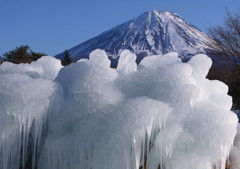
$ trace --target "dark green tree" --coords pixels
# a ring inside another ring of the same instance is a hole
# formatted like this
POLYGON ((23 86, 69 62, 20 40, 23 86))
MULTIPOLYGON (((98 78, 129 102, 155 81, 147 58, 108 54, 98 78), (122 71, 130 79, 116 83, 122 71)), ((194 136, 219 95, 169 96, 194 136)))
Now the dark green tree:
POLYGON ((64 66, 71 64, 72 62, 70 54, 68 50, 65 50, 63 55, 63 59, 61 60, 61 64, 64 66))
POLYGON ((0 56, 0 65, 4 62, 2 58, 0 56))
POLYGON ((23 45, 3 54, 3 60, 9 62, 16 63, 14 64, 25 63, 30 63, 37 60, 41 57, 46 55, 45 53, 41 53, 32 51, 28 45, 23 45))

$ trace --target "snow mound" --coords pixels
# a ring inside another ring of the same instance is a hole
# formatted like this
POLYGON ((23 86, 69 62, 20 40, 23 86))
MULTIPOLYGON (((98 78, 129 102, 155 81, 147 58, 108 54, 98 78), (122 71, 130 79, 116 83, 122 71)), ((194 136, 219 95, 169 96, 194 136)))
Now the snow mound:
POLYGON ((38 163, 38 168, 51 169, 96 169, 100 168, 109 169, 119 169, 126 168, 137 169, 141 168, 154 169, 162 168, 173 169, 210 169, 214 168, 224 169, 226 160, 229 154, 236 133, 237 117, 230 109, 232 102, 231 97, 227 95, 228 87, 219 81, 210 81, 205 78, 211 65, 211 60, 205 55, 197 55, 188 63, 182 63, 175 52, 161 57, 157 56, 146 57, 136 69, 135 56, 128 51, 123 51, 119 60, 119 67, 115 69, 110 69, 110 62, 105 52, 100 50, 95 50, 90 55, 90 59, 72 64, 61 69, 55 81, 63 88, 63 100, 60 111, 49 117, 48 135, 41 151, 38 163))

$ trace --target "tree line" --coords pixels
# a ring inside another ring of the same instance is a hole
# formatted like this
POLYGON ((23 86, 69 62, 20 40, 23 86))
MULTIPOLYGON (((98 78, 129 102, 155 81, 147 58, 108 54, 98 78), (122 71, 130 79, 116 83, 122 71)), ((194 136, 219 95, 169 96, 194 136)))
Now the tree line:
MULTIPOLYGON (((2 64, 4 62, 10 62, 15 64, 26 63, 30 63, 37 60, 43 56, 47 56, 47 54, 40 52, 35 52, 27 45, 21 45, 21 46, 14 48, 16 49, 11 50, 8 52, 4 53, 2 57, 0 57, 0 64, 2 64)), ((61 62, 63 66, 69 65, 72 62, 70 54, 68 50, 65 50, 63 56, 63 60, 62 58, 61 62)))

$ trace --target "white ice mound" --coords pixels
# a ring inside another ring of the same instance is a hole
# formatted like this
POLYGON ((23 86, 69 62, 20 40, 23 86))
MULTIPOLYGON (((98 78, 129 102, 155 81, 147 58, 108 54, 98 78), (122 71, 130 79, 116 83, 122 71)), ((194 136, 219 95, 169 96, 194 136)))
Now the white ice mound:
POLYGON ((135 54, 131 53, 129 50, 125 50, 121 52, 117 68, 117 71, 121 74, 127 74, 133 72, 137 70, 136 58, 137 58, 135 54))
POLYGON ((47 56, 43 56, 35 62, 30 63, 32 64, 25 63, 27 64, 13 64, 9 62, 5 62, 1 65, 0 70, 0 74, 4 74, 8 73, 15 74, 22 74, 27 75, 33 78, 38 78, 40 77, 45 79, 54 80, 57 75, 59 71, 62 67, 60 60, 58 60, 53 57, 47 56))
POLYGON ((53 106, 59 105, 55 103, 60 99, 59 94, 61 94, 61 89, 59 85, 52 80, 54 78, 61 67, 61 63, 52 57, 45 57, 31 64, 21 64, 17 65, 10 63, 4 63, 0 67, 0 142, 0 169, 34 168, 37 164, 37 160, 44 134, 44 129, 46 132, 47 118, 50 113, 58 111, 53 106))
POLYGON ((211 60, 205 55, 197 55, 188 63, 182 63, 175 52, 162 56, 145 57, 137 70, 133 61, 136 57, 128 51, 123 51, 121 55, 118 69, 110 69, 110 62, 105 52, 97 49, 90 54, 90 59, 72 64, 61 69, 55 82, 62 86, 64 96, 61 109, 48 119, 49 123, 48 135, 41 151, 37 166, 40 169, 146 169, 223 169, 236 133, 237 117, 230 109, 231 103, 231 97, 227 95, 227 86, 218 81, 209 81, 205 77, 211 65, 211 60))
POLYGON ((178 53, 174 52, 171 52, 166 54, 161 56, 162 55, 157 55, 146 57, 144 57, 142 61, 141 60, 140 65, 142 65, 146 67, 158 67, 167 66, 168 64, 172 64, 177 62, 181 62, 181 60, 182 59, 178 58, 178 53))

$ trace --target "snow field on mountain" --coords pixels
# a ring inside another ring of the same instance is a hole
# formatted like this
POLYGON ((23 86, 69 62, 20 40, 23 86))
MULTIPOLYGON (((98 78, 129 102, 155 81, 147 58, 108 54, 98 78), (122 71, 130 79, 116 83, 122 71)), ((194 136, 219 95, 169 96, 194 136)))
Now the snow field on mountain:
MULTIPOLYGON (((101 50, 95 50, 90 55, 89 60, 84 60, 62 68, 59 61, 47 56, 31 64, 13 65, 7 62, 0 66, 0 75, 1 79, 0 88, 0 117, 0 169, 17 168, 21 165, 27 165, 30 157, 32 161, 36 160, 39 169, 127 169, 137 169, 141 168, 154 169, 162 168, 171 169, 210 169, 214 166, 218 169, 224 169, 226 160, 233 144, 238 120, 236 115, 230 111, 232 100, 227 94, 228 89, 226 85, 218 81, 210 81, 205 78, 212 63, 210 58, 205 55, 196 55, 187 63, 182 63, 177 53, 171 53, 161 56, 160 55, 145 57, 138 67, 135 62, 136 56, 129 51, 122 51, 117 69, 110 68, 110 61, 106 53, 101 50), (32 157, 36 150, 41 153, 32 157), (22 159, 22 146, 25 151, 22 159), (9 160, 1 166, 5 159, 9 160)), ((36 162, 32 162, 33 167, 36 162)))

